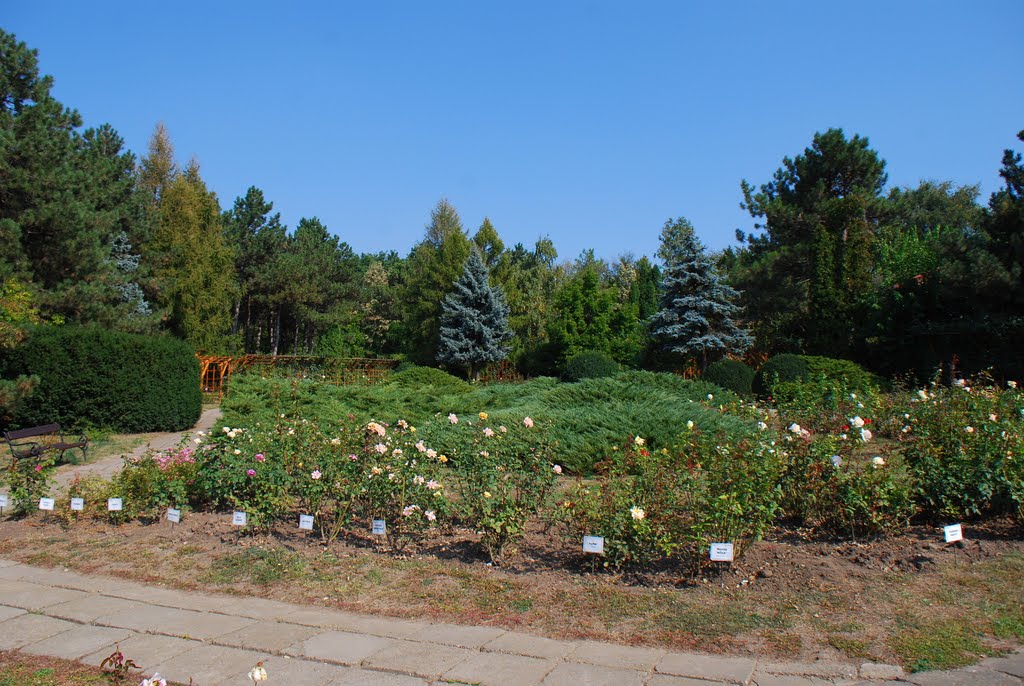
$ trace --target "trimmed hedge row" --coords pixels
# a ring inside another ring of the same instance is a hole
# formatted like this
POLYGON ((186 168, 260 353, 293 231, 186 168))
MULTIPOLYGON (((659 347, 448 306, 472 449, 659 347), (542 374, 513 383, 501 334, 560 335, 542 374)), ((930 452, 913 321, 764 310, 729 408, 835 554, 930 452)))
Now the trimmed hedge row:
POLYGON ((202 400, 199 378, 199 363, 191 347, 179 339, 130 334, 97 328, 66 325, 36 329, 25 343, 7 355, 4 372, 7 378, 25 374, 38 376, 39 384, 18 410, 12 422, 14 426, 32 426, 56 422, 68 427, 98 426, 121 432, 177 431, 193 427, 201 414, 202 400))

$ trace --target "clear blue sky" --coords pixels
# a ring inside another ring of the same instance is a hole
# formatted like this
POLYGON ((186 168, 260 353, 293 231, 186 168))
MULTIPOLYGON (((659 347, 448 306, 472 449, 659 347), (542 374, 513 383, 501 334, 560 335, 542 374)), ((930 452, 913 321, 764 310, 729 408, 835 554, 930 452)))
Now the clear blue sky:
POLYGON ((888 163, 890 185, 914 185, 923 178, 981 185, 984 200, 996 187, 1003 148, 1021 149, 1014 136, 1024 125, 1024 1, 977 2, 444 2, 228 2, 132 3, 14 0, 0 12, 0 25, 40 51, 41 70, 56 77, 55 96, 81 112, 87 125, 112 124, 140 157, 158 120, 166 123, 181 162, 194 155, 225 208, 251 185, 260 187, 292 228, 302 216, 317 216, 359 252, 408 251, 421 237, 433 205, 447 196, 472 233, 488 215, 508 245, 549 234, 564 259, 590 246, 608 260, 624 252, 653 255, 664 219, 686 215, 713 250, 732 244, 735 228, 750 229, 752 220, 739 208, 741 178, 763 184, 786 155, 795 156, 810 144, 814 132, 836 127, 866 136, 888 163))

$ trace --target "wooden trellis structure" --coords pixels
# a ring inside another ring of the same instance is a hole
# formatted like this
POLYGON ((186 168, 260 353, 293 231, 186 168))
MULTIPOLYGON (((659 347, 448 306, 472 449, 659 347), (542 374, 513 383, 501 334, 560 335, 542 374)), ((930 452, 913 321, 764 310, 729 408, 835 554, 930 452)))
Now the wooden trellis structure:
POLYGON ((257 373, 263 376, 287 374, 296 378, 313 379, 337 385, 370 385, 380 382, 398 364, 398 360, 366 358, 336 358, 313 356, 269 355, 214 356, 197 354, 201 368, 201 387, 205 397, 221 399, 227 391, 230 377, 238 372, 257 373))

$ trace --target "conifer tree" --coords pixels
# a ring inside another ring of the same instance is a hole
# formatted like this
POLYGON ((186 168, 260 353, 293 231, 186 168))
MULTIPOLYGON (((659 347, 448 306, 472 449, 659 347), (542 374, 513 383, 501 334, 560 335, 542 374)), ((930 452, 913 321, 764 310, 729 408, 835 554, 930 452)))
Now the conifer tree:
POLYGON ((506 358, 511 349, 504 344, 513 337, 508 328, 508 317, 509 309, 500 288, 489 286, 487 269, 478 250, 473 249, 466 261, 462 275, 454 285, 454 290, 443 299, 440 321, 440 334, 437 358, 440 363, 467 369, 469 378, 474 380, 486 364, 500 361, 506 358))
POLYGON ((751 346, 752 340, 748 333, 737 326, 732 319, 740 310, 733 302, 740 296, 738 292, 722 281, 704 247, 696 237, 692 225, 686 220, 681 218, 674 222, 669 220, 662 231, 659 255, 665 262, 661 307, 651 320, 651 335, 669 352, 695 359, 702 370, 710 363, 729 353, 741 353, 751 346))

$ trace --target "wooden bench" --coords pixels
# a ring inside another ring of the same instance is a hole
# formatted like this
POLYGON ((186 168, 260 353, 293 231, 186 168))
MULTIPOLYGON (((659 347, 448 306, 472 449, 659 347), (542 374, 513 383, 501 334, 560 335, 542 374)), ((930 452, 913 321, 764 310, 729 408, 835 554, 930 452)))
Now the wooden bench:
POLYGON ((19 460, 37 458, 49 453, 59 453, 59 460, 63 459, 64 454, 67 450, 81 449, 84 460, 88 446, 88 440, 83 433, 74 439, 65 436, 60 424, 55 423, 41 426, 3 432, 11 451, 12 456, 11 469, 14 469, 19 460))

